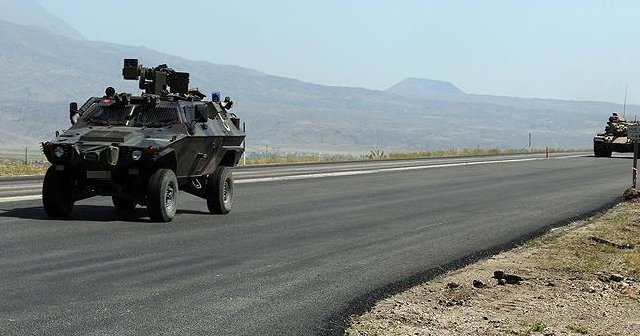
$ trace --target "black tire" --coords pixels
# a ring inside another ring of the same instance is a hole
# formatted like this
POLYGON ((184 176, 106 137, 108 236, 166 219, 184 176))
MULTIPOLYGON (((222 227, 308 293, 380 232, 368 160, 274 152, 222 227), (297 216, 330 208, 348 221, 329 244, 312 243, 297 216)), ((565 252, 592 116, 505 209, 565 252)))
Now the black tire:
POLYGON ((594 143, 594 156, 597 157, 611 157, 612 153, 611 147, 607 145, 602 143, 594 143))
POLYGON ((147 194, 147 208, 152 221, 163 222, 168 222, 172 220, 176 213, 179 193, 177 179, 173 171, 166 169, 159 169, 149 179, 147 194))
POLYGON ((46 214, 51 217, 68 217, 72 211, 74 205, 74 201, 72 197, 73 180, 66 171, 56 171, 54 166, 50 166, 47 171, 44 178, 42 190, 42 197, 44 209, 46 214))
POLYGON ((594 152, 594 156, 597 157, 601 157, 602 155, 602 145, 598 143, 594 143, 593 148, 594 152))
POLYGON ((114 206, 118 211, 122 211, 129 212, 134 210, 136 205, 135 203, 125 198, 117 196, 112 196, 112 201, 114 205, 114 206))
POLYGON ((214 173, 210 176, 207 185, 206 198, 208 210, 209 210, 211 214, 227 214, 232 210, 234 194, 234 183, 232 174, 232 170, 228 167, 218 167, 214 173))

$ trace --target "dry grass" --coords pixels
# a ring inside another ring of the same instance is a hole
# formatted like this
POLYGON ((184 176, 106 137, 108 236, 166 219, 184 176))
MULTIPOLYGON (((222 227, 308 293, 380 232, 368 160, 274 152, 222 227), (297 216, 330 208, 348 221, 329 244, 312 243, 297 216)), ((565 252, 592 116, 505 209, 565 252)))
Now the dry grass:
MULTIPOLYGON (((472 156, 489 155, 510 154, 545 153, 545 149, 488 149, 476 148, 470 149, 464 148, 462 149, 452 149, 444 150, 426 151, 403 153, 390 153, 387 158, 394 159, 421 158, 444 157, 457 157, 472 156)), ((574 149, 549 149, 549 152, 553 153, 562 152, 567 152, 584 151, 586 150, 574 149)))
POLYGON ((540 261, 550 267, 562 268, 572 271, 587 273, 591 273, 603 270, 616 273, 625 273, 633 277, 640 277, 640 247, 632 249, 623 249, 593 241, 590 237, 595 237, 622 244, 640 245, 640 210, 637 203, 628 203, 620 206, 618 210, 609 212, 596 220, 592 220, 591 225, 568 233, 562 236, 551 239, 545 243, 546 259, 540 261))
POLYGON ((578 222, 526 243, 522 246, 445 275, 379 302, 367 314, 353 317, 351 326, 345 333, 352 336, 377 335, 633 335, 640 334, 640 216, 640 201, 621 204, 605 213, 584 221, 578 222), (521 284, 501 286, 491 277, 496 269, 523 276, 525 280, 521 284), (617 244, 632 244, 634 248, 624 249, 591 239, 595 237, 617 244), (476 278, 489 285, 485 288, 474 288, 471 284, 476 278), (447 288, 450 281, 461 285, 454 289, 447 288), (614 280, 614 275, 622 277, 622 281, 614 280))
MULTIPOLYGON (((307 163, 329 162, 350 161, 363 160, 364 156, 359 156, 343 154, 326 155, 310 154, 285 154, 281 155, 271 154, 270 155, 261 157, 249 158, 246 159, 246 166, 272 164, 284 164, 307 163)), ((240 164, 244 164, 242 160, 240 164)))
POLYGON ((23 164, 19 164, 0 164, 0 176, 8 176, 31 175, 40 175, 44 174, 49 166, 48 164, 41 164, 35 165, 29 164, 27 165, 23 164))
MULTIPOLYGON (((475 156, 488 155, 511 154, 544 153, 546 149, 489 149, 475 148, 471 149, 465 148, 460 149, 454 149, 427 151, 386 153, 381 150, 373 150, 366 154, 359 155, 341 154, 328 155, 308 154, 272 154, 265 156, 246 159, 246 166, 254 165, 275 164, 327 162, 366 160, 401 159, 434 158, 475 156)), ((585 151, 584 149, 549 149, 550 153, 585 151)))

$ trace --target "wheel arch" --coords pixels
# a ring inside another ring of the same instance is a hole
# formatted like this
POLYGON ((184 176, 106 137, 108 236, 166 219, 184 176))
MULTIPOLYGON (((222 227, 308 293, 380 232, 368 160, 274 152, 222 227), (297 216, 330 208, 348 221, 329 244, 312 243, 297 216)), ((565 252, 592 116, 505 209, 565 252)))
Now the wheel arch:
POLYGON ((164 152, 160 153, 163 154, 153 159, 153 170, 155 171, 159 169, 168 169, 173 171, 177 176, 177 162, 176 153, 173 149, 169 149, 164 152))
POLYGON ((243 150, 240 148, 241 149, 234 148, 230 148, 232 149, 225 149, 225 151, 219 164, 219 166, 230 167, 235 167, 239 162, 243 154, 243 150))

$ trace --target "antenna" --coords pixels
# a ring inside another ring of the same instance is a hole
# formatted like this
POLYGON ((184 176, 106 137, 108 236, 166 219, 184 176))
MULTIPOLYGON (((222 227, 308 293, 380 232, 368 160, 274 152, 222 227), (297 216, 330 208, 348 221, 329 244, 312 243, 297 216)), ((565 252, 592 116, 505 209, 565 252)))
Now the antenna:
POLYGON ((623 105, 623 118, 625 118, 626 108, 627 93, 628 87, 628 82, 625 86, 624 102, 623 105))

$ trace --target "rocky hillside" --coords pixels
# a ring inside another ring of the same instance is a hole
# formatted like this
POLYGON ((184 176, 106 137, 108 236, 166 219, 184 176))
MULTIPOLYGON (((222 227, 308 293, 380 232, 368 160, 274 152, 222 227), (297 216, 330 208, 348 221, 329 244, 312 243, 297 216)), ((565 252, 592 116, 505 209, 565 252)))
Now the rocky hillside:
MULTIPOLYGON (((22 25, 0 20, 0 72, 0 148, 30 145, 51 137, 53 130, 67 128, 67 102, 74 100, 82 102, 89 96, 101 95, 107 85, 112 85, 119 91, 138 91, 134 82, 124 82, 121 77, 122 58, 136 57, 149 66, 165 63, 179 70, 191 72, 191 84, 205 92, 220 91, 235 98, 235 112, 247 122, 249 151, 261 151, 268 145, 270 150, 316 152, 361 152, 379 148, 389 152, 464 147, 510 148, 527 146, 528 132, 533 132, 534 146, 571 147, 589 147, 593 133, 603 128, 608 113, 621 107, 610 103, 530 99, 467 94, 450 83, 420 79, 408 79, 385 91, 317 85, 293 79, 274 76, 247 68, 192 61, 144 48, 84 40, 43 25, 22 25)), ((640 114, 640 107, 627 107, 627 115, 640 114)))

